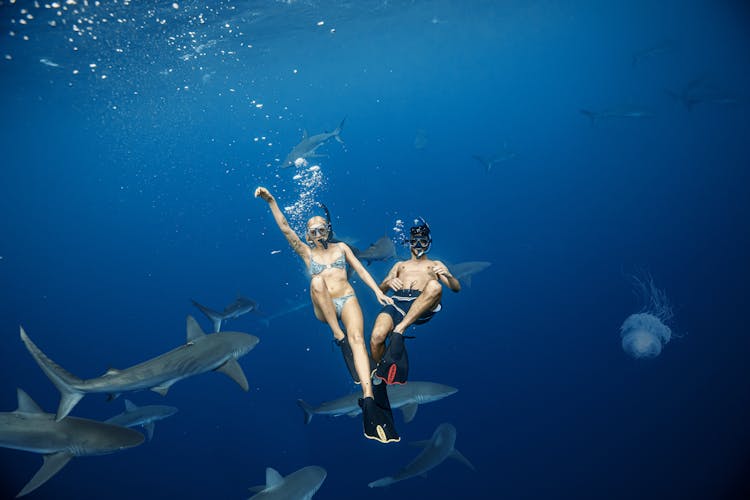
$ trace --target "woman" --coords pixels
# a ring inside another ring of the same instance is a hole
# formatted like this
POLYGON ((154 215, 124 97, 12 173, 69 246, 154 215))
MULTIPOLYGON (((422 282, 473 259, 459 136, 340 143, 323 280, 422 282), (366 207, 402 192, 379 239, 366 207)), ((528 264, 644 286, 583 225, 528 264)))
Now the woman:
POLYGON ((372 289, 381 305, 393 304, 393 300, 382 292, 375 281, 345 243, 331 241, 331 230, 329 221, 319 215, 311 218, 307 221, 306 243, 292 230, 272 194, 265 187, 257 187, 254 197, 260 197, 268 203, 277 224, 292 248, 304 262, 311 275, 310 292, 316 318, 329 325, 355 382, 361 383, 363 398, 359 401, 363 411, 365 436, 385 443, 399 441, 385 391, 380 391, 377 404, 373 397, 369 358, 365 347, 363 329, 363 314, 357 298, 347 276, 347 264, 353 268, 368 287, 372 289), (339 319, 343 323, 346 333, 339 323, 339 319))

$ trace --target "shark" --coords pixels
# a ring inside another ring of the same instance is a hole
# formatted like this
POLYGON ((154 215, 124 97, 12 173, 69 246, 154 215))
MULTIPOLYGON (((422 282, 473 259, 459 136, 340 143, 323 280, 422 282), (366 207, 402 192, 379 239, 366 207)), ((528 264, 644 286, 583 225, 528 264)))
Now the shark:
POLYGON ((85 380, 77 377, 59 366, 37 347, 21 326, 20 335, 27 349, 42 370, 62 394, 56 416, 56 421, 62 421, 86 394, 103 393, 115 397, 123 392, 149 389, 165 397, 171 385, 183 379, 210 371, 216 371, 224 373, 237 383, 243 390, 248 391, 249 387, 244 373, 237 360, 252 350, 260 342, 257 336, 239 332, 225 332, 205 334, 192 316, 187 316, 187 339, 186 343, 172 350, 134 366, 122 370, 110 369, 100 377, 85 380))
MULTIPOLYGON (((419 381, 409 381, 409 384, 388 386, 387 390, 391 408, 401 409, 405 423, 409 423, 414 419, 419 405, 441 400, 458 392, 456 388, 438 383, 419 381)), ((305 424, 309 423, 314 415, 327 415, 336 417, 344 415, 354 417, 362 413, 358 403, 359 393, 353 393, 334 400, 322 403, 318 407, 313 407, 301 399, 296 402, 305 413, 305 424)))
POLYGON ((673 91, 665 88, 665 93, 684 106, 687 111, 691 111, 695 105, 702 103, 709 103, 729 105, 738 104, 739 101, 735 98, 725 94, 705 76, 699 76, 690 81, 679 91, 673 91))
POLYGON ((655 116, 653 112, 642 109, 610 109, 597 112, 580 108, 580 112, 589 118, 593 127, 598 119, 599 120, 606 118, 649 118, 655 116))
POLYGON ((104 422, 131 428, 132 427, 141 426, 146 430, 148 441, 151 441, 154 432, 155 422, 169 417, 177 413, 178 409, 172 406, 160 405, 150 405, 138 407, 128 399, 124 399, 125 411, 108 419, 104 422))
POLYGON ((324 144, 331 138, 333 138, 340 143, 345 144, 341 138, 340 134, 343 128, 346 118, 344 118, 333 132, 325 132, 311 136, 304 129, 302 140, 296 145, 293 148, 287 156, 281 166, 283 168, 287 168, 295 165, 295 161, 299 158, 312 158, 322 156, 316 154, 317 148, 324 144))
POLYGON ((353 249, 356 257, 361 261, 365 261, 367 265, 374 261, 387 261, 396 258, 396 249, 392 240, 385 234, 369 246, 364 250, 360 251, 353 249))
POLYGON ((223 322, 229 319, 234 319, 250 312, 254 312, 259 315, 257 303, 251 299, 244 297, 240 295, 230 304, 226 306, 222 312, 218 312, 202 305, 194 300, 190 301, 213 322, 214 332, 219 332, 223 322))
POLYGON ((43 465, 16 496, 21 497, 37 489, 62 469, 73 457, 103 455, 138 446, 144 442, 144 436, 139 432, 120 426, 72 416, 57 422, 54 415, 44 412, 26 392, 17 388, 18 407, 16 411, 0 413, 0 447, 8 448, 42 454, 44 458, 43 465))
POLYGON ((440 464, 447 458, 454 458, 473 470, 477 469, 455 448, 456 434, 456 429, 451 423, 442 423, 436 429, 430 439, 411 443, 412 445, 423 447, 422 452, 410 463, 395 474, 379 479, 368 484, 370 488, 387 486, 403 480, 424 474, 440 464))
POLYGON ((271 321, 279 318, 293 313, 303 309, 312 306, 311 302, 309 301, 304 301, 294 304, 292 304, 285 308, 275 313, 261 319, 261 322, 267 327, 269 327, 271 321))
POLYGON ((638 65, 641 61, 655 57, 663 54, 667 54, 673 52, 677 49, 677 44, 671 40, 665 40, 658 44, 635 52, 632 56, 632 66, 634 67, 638 65))
POLYGON ((507 148, 507 144, 504 143, 502 152, 486 157, 478 155, 472 155, 472 157, 480 163, 485 168, 485 172, 489 173, 491 169, 495 166, 516 158, 518 156, 516 152, 512 151, 507 148))
POLYGON ((284 477, 276 470, 270 467, 266 468, 266 484, 249 488, 253 492, 258 492, 249 500, 310 500, 319 489, 326 478, 327 474, 326 470, 318 466, 307 466, 296 471, 284 477))
POLYGON ((470 261, 459 263, 449 266, 449 268, 454 277, 462 283, 464 283, 468 286, 471 286, 472 276, 486 269, 491 266, 491 262, 481 261, 470 261))

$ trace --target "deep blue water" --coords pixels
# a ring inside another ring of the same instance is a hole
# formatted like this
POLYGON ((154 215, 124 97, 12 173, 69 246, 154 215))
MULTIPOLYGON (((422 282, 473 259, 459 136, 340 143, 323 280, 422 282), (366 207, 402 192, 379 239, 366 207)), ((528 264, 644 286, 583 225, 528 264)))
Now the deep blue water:
MULTIPOLYGON (((220 309, 240 293, 256 299, 267 315, 309 299, 303 268, 278 232, 264 203, 251 197, 256 185, 267 185, 286 206, 306 191, 280 163, 307 128, 311 134, 333 129, 345 116, 344 146, 331 141, 320 149, 323 185, 307 192, 330 207, 337 233, 365 246, 404 221, 423 215, 433 228, 433 257, 452 263, 479 259, 493 263, 457 295, 445 291, 442 312, 410 341, 411 378, 458 386, 458 394, 420 408, 414 422, 395 421, 404 440, 388 447, 362 438, 360 419, 316 417, 305 427, 297 398, 316 404, 354 391, 328 329, 306 308, 265 325, 252 314, 229 322, 226 328, 256 334, 261 344, 240 361, 251 386, 247 394, 221 374, 208 374, 180 382, 163 398, 149 391, 126 395, 136 403, 178 406, 178 415, 157 424, 154 441, 117 454, 73 460, 32 498, 247 498, 247 487, 263 483, 268 465, 285 474, 314 463, 329 473, 316 498, 498 498, 521 499, 743 498, 750 494, 750 344, 747 333, 750 161, 750 17, 741 3, 699 1, 557 2, 427 1, 287 2, 132 2, 107 0, 58 6, 1 0, 0 5, 0 333, 0 410, 16 409, 16 387, 22 387, 47 411, 54 412, 60 397, 18 338, 19 324, 58 363, 84 379, 135 364, 184 343, 186 314, 210 326, 189 299, 220 309), (630 276, 649 273, 674 305, 673 338, 655 359, 633 359, 620 348, 619 325, 643 305, 631 288, 630 276), (452 422, 458 430, 456 447, 477 467, 474 473, 452 459, 427 474, 378 491, 366 483, 395 472, 419 453, 406 442, 427 439, 440 422, 452 422), (648 110, 648 117, 602 117, 593 126, 579 110, 648 110), (471 155, 490 156, 508 149, 517 155, 486 172, 471 155), (702 98, 689 111, 665 89, 702 98), (639 51, 664 45, 665 49, 632 62, 639 51)), ((1 497, 13 497, 40 467, 40 455, 0 448, 1 497)), ((102 420, 122 411, 122 401, 91 395, 75 408, 73 415, 102 420)), ((368 336, 379 307, 367 288, 357 281, 368 336)), ((392 263, 373 263, 368 269, 379 282, 392 263)))

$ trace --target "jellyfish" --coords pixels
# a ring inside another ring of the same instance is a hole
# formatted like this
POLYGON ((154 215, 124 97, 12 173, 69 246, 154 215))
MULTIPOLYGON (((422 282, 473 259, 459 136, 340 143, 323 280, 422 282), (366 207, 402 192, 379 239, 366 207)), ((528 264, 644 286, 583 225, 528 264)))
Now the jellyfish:
POLYGON ((669 342, 673 334, 667 323, 672 319, 673 315, 672 309, 664 291, 657 288, 651 277, 643 278, 633 277, 635 292, 643 298, 644 305, 641 311, 630 315, 623 323, 620 328, 623 350, 635 358, 654 358, 660 354, 664 345, 669 342))

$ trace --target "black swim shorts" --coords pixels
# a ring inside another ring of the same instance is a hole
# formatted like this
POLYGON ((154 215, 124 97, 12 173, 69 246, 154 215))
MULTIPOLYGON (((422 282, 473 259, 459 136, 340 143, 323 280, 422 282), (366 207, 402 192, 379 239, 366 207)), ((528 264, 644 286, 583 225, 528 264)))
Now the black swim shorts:
MULTIPOLYGON (((420 290, 403 289, 395 292, 391 298, 394 300, 395 305, 387 305, 382 308, 381 313, 385 313, 392 317, 394 326, 400 323, 411 307, 415 299, 422 293, 420 290)), ((427 311, 420 316, 413 324, 420 325, 429 321, 437 312, 441 310, 440 302, 432 311, 427 311)))

